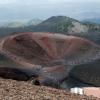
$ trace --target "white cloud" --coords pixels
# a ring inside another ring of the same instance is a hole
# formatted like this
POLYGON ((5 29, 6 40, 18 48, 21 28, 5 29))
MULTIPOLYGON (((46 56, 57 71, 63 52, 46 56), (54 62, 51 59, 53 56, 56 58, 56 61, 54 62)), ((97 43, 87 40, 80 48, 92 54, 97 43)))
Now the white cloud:
POLYGON ((7 4, 11 4, 17 2, 17 0, 0 0, 0 4, 4 4, 2 5, 7 4))
POLYGON ((80 2, 100 2, 100 0, 0 0, 0 4, 13 4, 11 3, 15 4, 13 3, 17 4, 21 4, 19 3, 26 4, 38 4, 36 3, 41 4, 41 3, 44 4, 42 3, 50 4, 54 3, 59 4, 57 3, 62 3, 73 2, 71 3, 80 2))
POLYGON ((22 18, 22 19, 26 18, 28 19, 32 18, 37 17, 43 18, 52 16, 57 15, 63 15, 70 16, 74 18, 74 17, 77 18, 81 16, 88 16, 86 12, 87 12, 88 9, 88 12, 94 11, 95 12, 100 9, 100 0, 0 0, 0 11, 1 15, 0 16, 0 20, 11 19, 11 20, 14 19, 18 19, 22 18))

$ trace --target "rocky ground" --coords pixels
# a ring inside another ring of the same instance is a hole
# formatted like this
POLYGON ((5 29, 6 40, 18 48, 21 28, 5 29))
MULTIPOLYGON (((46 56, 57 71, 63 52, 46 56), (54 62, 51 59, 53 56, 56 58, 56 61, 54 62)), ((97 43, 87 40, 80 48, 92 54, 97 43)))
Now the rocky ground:
POLYGON ((0 100, 100 100, 98 99, 93 97, 81 96, 74 94, 72 94, 63 90, 53 89, 55 88, 50 88, 42 86, 36 86, 31 84, 27 82, 21 81, 16 81, 9 79, 4 79, 0 78, 0 100))

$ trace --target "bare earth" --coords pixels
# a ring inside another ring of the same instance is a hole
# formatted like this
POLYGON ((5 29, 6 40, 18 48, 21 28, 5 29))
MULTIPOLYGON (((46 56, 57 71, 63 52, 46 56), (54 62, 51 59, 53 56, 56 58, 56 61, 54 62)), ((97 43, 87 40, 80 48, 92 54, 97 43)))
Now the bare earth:
MULTIPOLYGON (((37 67, 34 65, 42 65, 48 67, 48 66, 50 67, 46 69, 47 72, 54 73, 58 81, 61 80, 67 76, 72 65, 78 65, 82 64, 96 60, 100 59, 100 46, 90 41, 80 38, 71 36, 69 37, 63 35, 59 35, 53 34, 55 35, 44 33, 22 33, 24 34, 14 35, 10 36, 0 40, 0 53, 10 59, 22 66, 13 66, 11 62, 10 66, 6 61, 7 66, 3 63, 1 67, 7 67, 7 68, 11 67, 15 68, 20 69, 22 68, 23 70, 28 69, 32 69, 33 71, 33 67, 37 67), (62 58, 64 58, 64 62, 66 60, 68 65, 71 65, 64 68, 68 70, 61 69, 60 72, 58 69, 62 68, 63 63, 62 58), (58 64, 57 64, 57 68, 53 67, 55 69, 51 70, 53 69, 49 69, 57 63, 59 63, 61 67, 58 67, 58 64), (56 76, 56 72, 59 71, 59 74, 56 76), (58 78, 58 75, 61 75, 61 79, 58 78), (68 57, 68 58, 65 57, 69 56, 68 57), (34 61, 33 59, 34 57, 34 61)), ((36 86, 29 83, 31 82, 23 82, 13 81, 15 80, 1 79, 0 77, 0 100, 99 100, 99 99, 91 97, 75 95, 63 90, 58 90, 53 88, 49 88, 44 86, 36 86)), ((94 76, 94 74, 86 74, 87 69, 86 68, 85 74, 80 74, 85 76, 81 76, 79 77, 81 78, 83 77, 83 81, 87 83, 93 84, 97 86, 100 86, 100 77, 94 76)), ((43 77, 39 79, 45 79, 44 75, 45 76, 49 75, 48 73, 46 74, 45 75, 44 72, 40 72, 43 73, 43 74, 37 75, 43 77)), ((11 71, 10 76, 12 77, 16 76, 13 72, 15 71, 11 71)), ((0 74, 4 73, 3 72, 2 69, 4 68, 0 68, 0 74)), ((21 77, 17 77, 18 79, 20 78, 23 79, 24 75, 22 78, 21 77)), ((40 82, 41 84, 41 80, 38 79, 40 82)), ((95 72, 93 69, 93 73, 95 72)), ((34 74, 38 74, 36 73, 34 72, 34 74)), ((3 74, 4 76, 6 75, 4 74, 3 74)), ((78 76, 80 75, 75 75, 78 76)))
POLYGON ((20 81, 20 82, 9 79, 4 79, 0 78, 0 100, 100 100, 100 99, 95 98, 93 97, 81 96, 73 94, 70 93, 63 90, 53 89, 55 88, 50 88, 42 86, 36 86, 31 84, 27 82, 24 82, 20 81))

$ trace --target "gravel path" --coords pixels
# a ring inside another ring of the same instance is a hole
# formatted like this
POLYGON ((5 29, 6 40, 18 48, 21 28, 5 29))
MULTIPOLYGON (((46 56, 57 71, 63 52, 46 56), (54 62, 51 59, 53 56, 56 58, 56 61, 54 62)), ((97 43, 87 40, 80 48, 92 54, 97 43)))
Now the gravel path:
POLYGON ((0 78, 0 100, 99 100, 99 99, 91 97, 84 96, 80 96, 78 95, 72 94, 63 90, 53 89, 55 88, 50 88, 42 86, 37 86, 29 84, 31 83, 25 82, 20 82, 9 79, 4 79, 0 78))

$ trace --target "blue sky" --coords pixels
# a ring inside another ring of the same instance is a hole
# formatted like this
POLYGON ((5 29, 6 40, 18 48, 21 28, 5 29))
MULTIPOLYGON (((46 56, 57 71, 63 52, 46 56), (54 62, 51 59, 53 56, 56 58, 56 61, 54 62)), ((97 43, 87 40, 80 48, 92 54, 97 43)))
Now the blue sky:
POLYGON ((68 16, 76 19, 80 19, 93 18, 100 18, 100 0, 0 0, 0 22, 6 21, 21 20, 26 21, 24 20, 29 20, 35 18, 45 19, 51 16, 62 15, 68 16))

